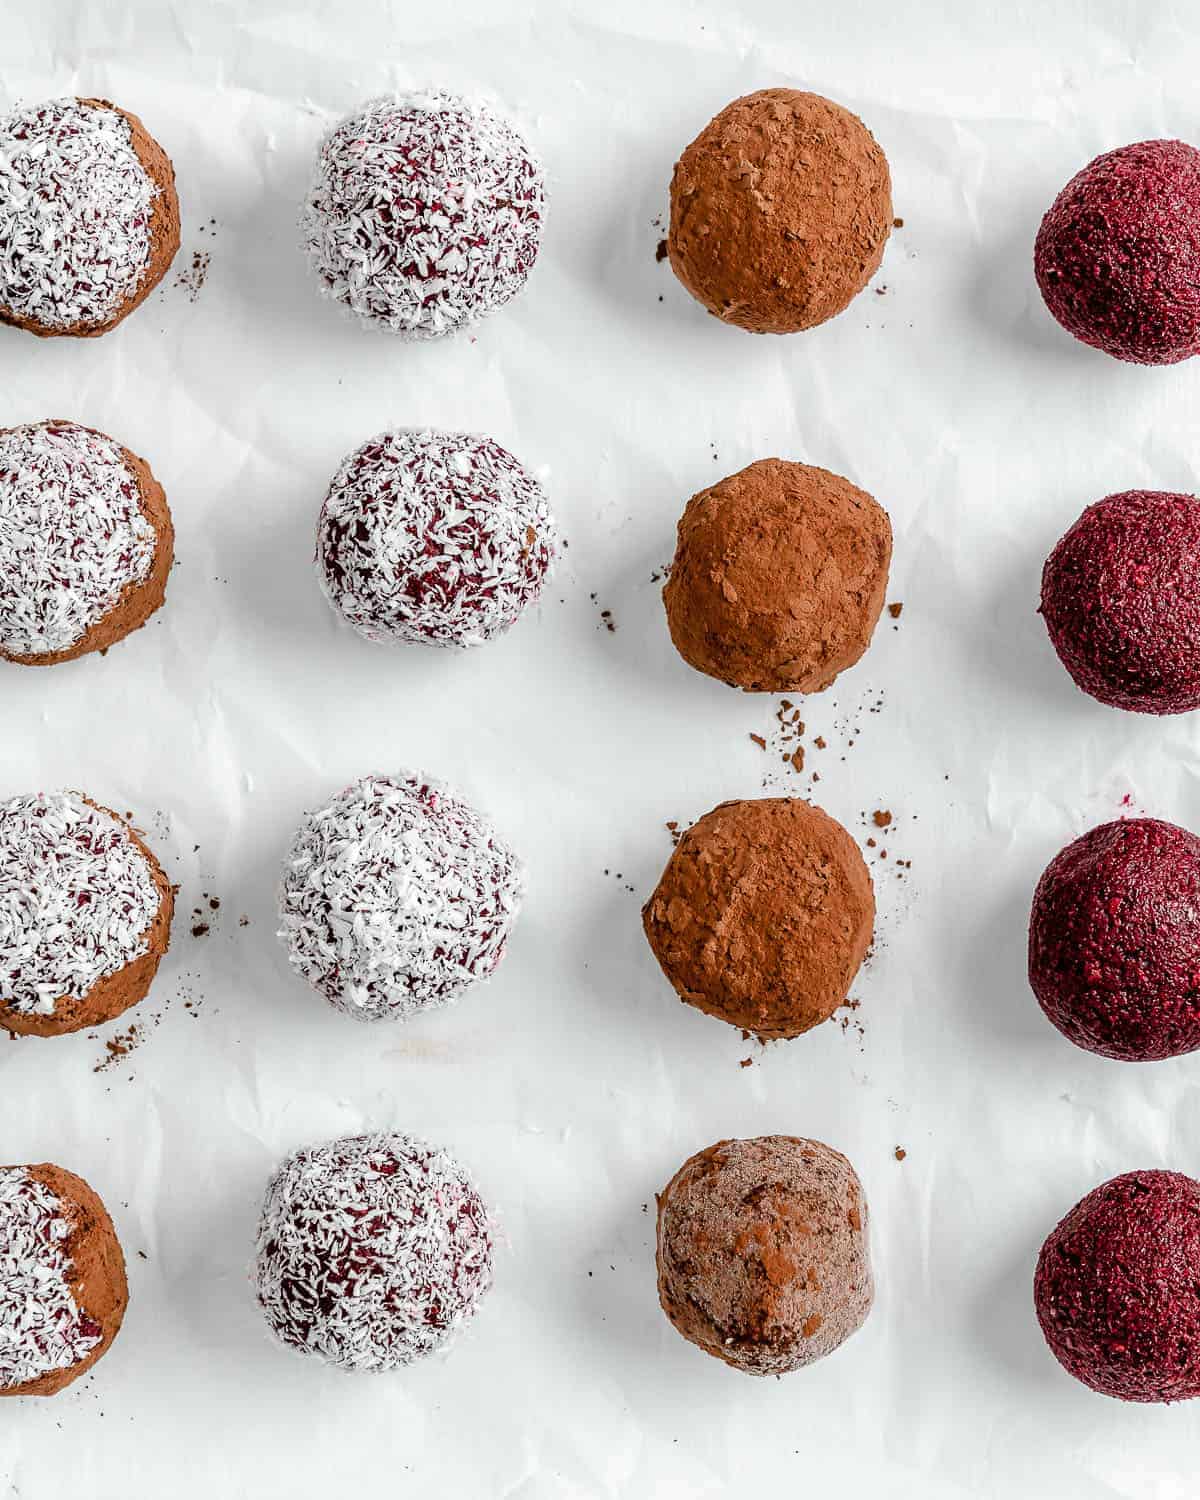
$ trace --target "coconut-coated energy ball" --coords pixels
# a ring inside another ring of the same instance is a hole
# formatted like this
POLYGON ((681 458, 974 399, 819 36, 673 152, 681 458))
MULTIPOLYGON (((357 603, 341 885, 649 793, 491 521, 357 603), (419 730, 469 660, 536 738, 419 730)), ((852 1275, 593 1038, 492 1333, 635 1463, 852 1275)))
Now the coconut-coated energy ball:
POLYGON ((1079 688, 1104 704, 1131 711, 1162 715, 1188 712, 1200 707, 1200 500, 1184 494, 1139 490, 1113 494, 1089 507, 1052 550, 1043 571, 1040 611, 1058 656, 1079 688))
POLYGON ((480 645, 504 633, 540 595, 557 550, 556 532, 542 485, 513 455, 489 438, 473 434, 428 430, 403 430, 377 435, 347 457, 334 477, 319 517, 316 556, 321 586, 334 610, 364 638, 376 642, 461 648, 480 645))
POLYGON ((339 1139, 295 1152, 276 1171, 268 1186, 258 1229, 255 1280, 258 1301, 271 1330, 285 1346, 348 1371, 380 1372, 398 1369, 445 1347, 476 1311, 493 1280, 492 1218, 467 1172, 448 1152, 399 1133, 379 1133, 339 1139))
POLYGON ((1034 1281, 1034 1300, 1039 1323, 1052 1353, 1068 1373, 1097 1392, 1129 1402, 1168 1403, 1200 1396, 1200 1300, 1196 1289, 1200 1274, 1200 1183, 1176 1171, 1145 1170, 1117 1176, 1086 1195, 1052 1231, 1039 1254, 1034 1281))
POLYGON ((1029 930, 1029 978, 1045 1016, 1070 1040, 1086 1050, 1119 1060, 1146 1061, 1177 1056, 1200 1049, 1200 839, 1186 830, 1153 818, 1112 821, 1088 832, 1058 853, 1041 878, 1034 897, 1029 930))
POLYGON ((751 332, 784 334, 814 327, 842 311, 878 269, 892 224, 891 184, 887 158, 863 122, 843 107, 816 94, 774 87, 739 98, 722 110, 682 153, 671 181, 668 247, 671 265, 681 284, 715 316, 751 332))
POLYGON ((889 515, 868 493, 823 468, 764 458, 692 497, 678 524, 677 549, 663 594, 671 638, 685 661, 706 674, 747 691, 809 693, 823 690, 861 657, 869 645, 884 602, 892 549, 889 515))
POLYGON ((341 122, 322 142, 302 221, 306 249, 326 295, 350 307, 365 324, 419 340, 438 337, 473 325, 508 302, 522 289, 538 255, 544 208, 544 178, 540 164, 516 128, 488 103, 433 89, 374 99, 341 122))
POLYGON ((1035 242, 1035 275, 1049 311, 1074 337, 1119 359, 1145 364, 1172 364, 1200 352, 1200 150, 1179 140, 1152 140, 1129 145, 1097 157, 1066 185, 1045 215, 1035 242))
POLYGON ((676 1329, 699 1348, 749 1375, 777 1375, 799 1369, 833 1352, 864 1324, 873 1302, 866 1203, 859 1179, 847 1158, 819 1141, 774 1135, 754 1139, 721 1141, 687 1160, 658 1197, 657 1236, 658 1291, 662 1308, 676 1329))

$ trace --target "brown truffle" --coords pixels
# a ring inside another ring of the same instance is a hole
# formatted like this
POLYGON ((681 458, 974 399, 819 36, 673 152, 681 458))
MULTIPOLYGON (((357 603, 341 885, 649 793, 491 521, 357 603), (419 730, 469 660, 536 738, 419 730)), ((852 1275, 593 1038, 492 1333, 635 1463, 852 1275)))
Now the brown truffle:
POLYGON ((700 819, 681 839, 642 915, 647 938, 664 972, 682 1000, 730 1024, 766 1038, 795 1037, 827 1019, 843 1001, 871 941, 875 909, 871 877, 856 845, 843 827, 817 807, 800 799, 776 798, 725 802, 700 819))
POLYGON ((0 1167, 0 1359, 0 1396, 52 1396, 85 1373, 106 1353, 120 1329, 128 1301, 124 1259, 113 1223, 100 1198, 84 1180, 60 1167, 47 1163, 32 1166, 0 1167))
POLYGON ((870 642, 884 602, 893 544, 889 516, 869 494, 823 468, 764 458, 691 498, 679 522, 676 553, 663 594, 670 634, 682 658, 698 670, 745 691, 810 693, 822 690, 862 656, 870 642))
POLYGON ((880 264, 893 219, 890 177, 886 156, 862 121, 841 106, 818 95, 787 89, 768 89, 737 99, 716 116, 686 149, 675 167, 671 185, 668 248, 672 267, 685 288, 715 316, 755 333, 789 333, 816 326, 842 311, 869 280, 880 264))
POLYGON ((686 1339, 744 1373, 775 1376, 798 1369, 830 1354, 862 1326, 873 1304, 873 1287, 869 1257, 867 1208, 859 1179, 847 1158, 819 1141, 774 1135, 747 1140, 722 1141, 689 1159, 658 1197, 657 1259, 659 1299, 668 1319, 686 1339))

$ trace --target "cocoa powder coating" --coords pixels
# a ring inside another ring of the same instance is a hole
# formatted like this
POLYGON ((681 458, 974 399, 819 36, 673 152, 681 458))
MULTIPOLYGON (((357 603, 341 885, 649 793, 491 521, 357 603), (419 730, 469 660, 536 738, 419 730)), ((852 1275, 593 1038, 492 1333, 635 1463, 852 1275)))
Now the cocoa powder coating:
POLYGON ((760 460, 692 497, 679 521, 676 552, 663 594, 671 637, 683 659, 700 671, 746 691, 811 693, 823 690, 861 657, 869 645, 884 603, 892 548, 892 531, 887 513, 869 494, 826 469, 772 458, 760 460))
POLYGON ((872 881, 860 851, 846 830, 818 807, 796 798, 768 798, 725 802, 707 814, 683 835, 642 915, 647 939, 665 974, 683 1001, 732 1025, 766 1038, 796 1037, 825 1020, 842 1004, 871 942, 875 911, 872 881))
POLYGON ((670 190, 669 257, 677 278, 714 316, 752 332, 782 334, 814 327, 842 311, 878 269, 892 224, 891 182, 886 156, 861 120, 839 105, 816 94, 775 87, 737 99, 718 114, 684 152, 675 167, 670 190))
POLYGON ((737 1369, 754 1375, 776 1375, 796 1370, 830 1354, 864 1324, 873 1303, 866 1204, 859 1179, 847 1158, 819 1141, 772 1134, 758 1139, 721 1141, 687 1160, 657 1199, 657 1262, 659 1299, 668 1319, 687 1340, 737 1369))

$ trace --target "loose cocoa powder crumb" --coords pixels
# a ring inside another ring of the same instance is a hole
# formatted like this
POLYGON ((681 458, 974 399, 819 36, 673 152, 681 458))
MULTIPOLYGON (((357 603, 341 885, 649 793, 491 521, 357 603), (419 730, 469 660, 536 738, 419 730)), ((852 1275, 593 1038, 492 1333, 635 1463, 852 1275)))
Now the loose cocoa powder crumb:
POLYGON ((898 229, 904 227, 905 222, 902 217, 895 217, 893 220, 893 227, 898 229))
POLYGON ((195 938, 201 938, 207 935, 210 931, 210 927, 208 923, 204 922, 196 922, 191 929, 191 935, 195 938))
POLYGON ((895 1159, 899 1162, 905 1160, 907 1153, 903 1147, 896 1145, 894 1152, 895 1159))
POLYGON ((194 303, 206 281, 211 258, 208 251, 194 251, 191 263, 178 273, 175 279, 175 285, 185 288, 188 292, 190 302, 194 303))
POLYGON ((827 742, 823 736, 817 736, 814 741, 814 744, 816 748, 823 750, 827 747, 827 742))
POLYGON ((804 767, 805 755, 804 747, 800 746, 794 751, 790 758, 790 763, 794 772, 798 773, 802 771, 804 767))
POLYGON ((760 749, 765 751, 766 747, 766 742, 765 737, 755 733, 751 733, 749 737, 760 749))
POLYGON ((875 810, 872 815, 875 826, 882 829, 888 827, 893 822, 892 813, 887 810, 875 810))
POLYGON ((657 263, 661 263, 668 258, 668 243, 665 238, 659 240, 656 247, 655 258, 657 263))
POLYGON ((888 612, 892 619, 897 620, 901 617, 904 607, 902 602, 894 602, 887 605, 888 612))
POLYGON ((244 928, 250 925, 250 920, 248 916, 242 915, 239 919, 239 927, 244 928))
POLYGON ((753 1065, 753 1057, 747 1057, 741 1060, 740 1059, 739 1067, 743 1069, 747 1068, 753 1065))

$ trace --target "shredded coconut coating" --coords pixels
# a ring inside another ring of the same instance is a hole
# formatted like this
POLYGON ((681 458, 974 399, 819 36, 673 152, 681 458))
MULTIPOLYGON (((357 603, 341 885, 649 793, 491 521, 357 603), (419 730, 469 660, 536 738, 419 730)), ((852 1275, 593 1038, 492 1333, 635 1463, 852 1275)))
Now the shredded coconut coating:
POLYGON ((72 1263, 66 1247, 72 1228, 59 1197, 23 1167, 4 1167, 0 1169, 0 1391, 25 1384, 80 1363, 102 1340, 102 1328, 77 1305, 70 1286, 72 1263))
POLYGON ((116 606, 126 588, 146 580, 153 565, 157 543, 155 528, 143 511, 138 483, 118 444, 106 436, 71 422, 27 424, 0 432, 0 649, 11 655, 43 656, 71 648, 116 606))
POLYGON ((136 154, 128 121, 118 111, 66 97, 14 111, 0 121, 0 309, 9 316, 58 330, 103 325, 135 294, 150 264, 152 203, 158 190, 136 154))
POLYGON ((317 545, 318 574, 328 601, 358 633, 370 641, 457 647, 477 646, 505 632, 539 595, 556 551, 554 527, 543 488, 510 453, 486 436, 430 430, 403 430, 377 435, 345 459, 333 481, 319 518, 317 545))
POLYGON ((447 1152, 401 1134, 381 1133, 341 1139, 296 1152, 278 1168, 267 1189, 257 1238, 256 1293, 270 1327, 284 1344, 347 1370, 385 1371, 402 1367, 441 1348, 474 1313, 492 1281, 492 1236, 490 1215, 466 1171, 447 1152))
POLYGON ((327 295, 349 306, 365 323, 413 338, 434 338, 473 324, 506 303, 521 289, 537 257, 544 206, 543 169, 516 128, 485 103, 434 90, 374 99, 339 124, 323 141, 302 222, 306 250, 327 295))
POLYGON ((124 824, 109 812, 94 807, 76 792, 16 796, 0 803, 0 1004, 24 1014, 53 1015, 61 999, 85 997, 99 980, 113 974, 149 950, 146 938, 162 899, 149 862, 135 844, 124 824))
POLYGON ((454 1002, 472 985, 490 975, 501 959, 523 895, 523 871, 514 854, 475 810, 438 783, 410 772, 395 776, 367 776, 346 789, 302 824, 285 862, 280 894, 281 936, 293 967, 336 1008, 362 1021, 405 1020, 417 1013, 454 1002))

